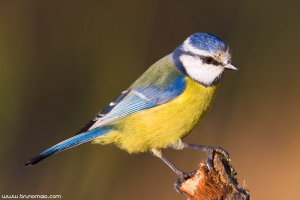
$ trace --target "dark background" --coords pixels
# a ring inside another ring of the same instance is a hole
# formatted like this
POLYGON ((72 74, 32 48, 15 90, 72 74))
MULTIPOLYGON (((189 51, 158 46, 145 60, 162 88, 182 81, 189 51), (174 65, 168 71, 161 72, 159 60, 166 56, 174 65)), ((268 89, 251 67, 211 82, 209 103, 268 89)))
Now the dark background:
MULTIPOLYGON (((240 184, 250 190, 253 199, 299 199, 300 161, 300 106, 299 54, 300 40, 300 1, 263 1, 259 0, 203 1, 198 0, 180 1, 135 1, 131 0, 121 1, 85 0, 17 1, 1 0, 0 5, 0 135, 0 194, 23 194, 62 195, 62 199, 150 199, 184 199, 183 195, 176 193, 172 185, 177 177, 163 162, 147 153, 136 155, 130 155, 111 145, 106 146, 85 144, 65 152, 53 156, 33 167, 27 168, 21 167, 27 160, 49 147, 72 136, 92 117, 116 96, 127 87, 157 60, 170 53, 191 34, 200 31, 213 33, 227 42, 230 46, 233 53, 233 61, 240 70, 227 73, 222 81, 222 85, 212 109, 196 129, 185 140, 189 142, 217 146, 221 146, 230 152, 233 165, 239 173, 238 177, 240 184)), ((178 168, 188 171, 196 169, 199 162, 205 158, 205 154, 194 150, 165 150, 166 155, 178 168)))

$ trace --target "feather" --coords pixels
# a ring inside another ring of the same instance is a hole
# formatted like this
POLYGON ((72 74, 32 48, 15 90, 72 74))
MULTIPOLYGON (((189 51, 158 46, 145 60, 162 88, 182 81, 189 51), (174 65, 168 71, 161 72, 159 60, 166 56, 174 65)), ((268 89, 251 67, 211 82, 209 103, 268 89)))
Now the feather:
POLYGON ((24 166, 31 166, 37 163, 51 155, 57 153, 71 148, 86 142, 93 140, 93 139, 102 135, 110 131, 111 130, 111 126, 106 126, 108 127, 103 127, 94 129, 89 131, 88 132, 79 134, 61 142, 46 150, 41 153, 37 156, 33 158, 24 164, 24 166))

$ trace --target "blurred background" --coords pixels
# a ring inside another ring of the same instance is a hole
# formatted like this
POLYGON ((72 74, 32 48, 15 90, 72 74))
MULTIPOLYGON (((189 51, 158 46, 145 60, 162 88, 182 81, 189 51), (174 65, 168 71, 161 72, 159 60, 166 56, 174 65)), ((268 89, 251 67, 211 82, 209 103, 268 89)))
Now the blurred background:
MULTIPOLYGON (((195 0, 183 1, 135 1, 131 0, 121 1, 85 0, 17 1, 1 0, 0 5, 0 135, 0 194, 24 194, 61 195, 63 199, 109 199, 114 200, 129 199, 136 200, 171 199, 177 200, 184 199, 184 195, 174 192, 173 183, 177 177, 163 162, 147 153, 135 155, 130 155, 112 145, 105 146, 85 144, 65 152, 50 157, 34 167, 24 168, 23 164, 29 159, 49 147, 72 136, 89 120, 118 94, 125 89, 150 66, 159 59, 170 53, 190 35, 201 31, 215 34, 228 43, 233 53, 233 61, 239 70, 228 72, 225 76, 213 107, 204 119, 184 141, 215 146, 221 146, 230 152, 233 165, 238 172, 238 178, 240 185, 249 189, 253 199, 300 199, 299 188, 300 170, 300 91, 299 67, 300 39, 300 1, 262 1, 258 0, 206 1, 195 0)), ((165 150, 165 155, 179 168, 185 171, 196 170, 200 161, 206 158, 204 152, 186 149, 181 151, 165 150)))

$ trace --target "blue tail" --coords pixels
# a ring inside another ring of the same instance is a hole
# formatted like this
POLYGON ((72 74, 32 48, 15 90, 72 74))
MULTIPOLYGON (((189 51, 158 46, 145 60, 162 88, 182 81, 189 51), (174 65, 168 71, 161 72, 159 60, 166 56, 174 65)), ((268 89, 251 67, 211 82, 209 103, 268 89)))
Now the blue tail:
POLYGON ((41 153, 37 156, 31 159, 24 164, 24 166, 31 166, 39 162, 47 157, 51 155, 68 149, 92 140, 98 137, 107 133, 111 130, 112 127, 108 126, 104 127, 101 127, 93 129, 87 132, 82 133, 74 136, 66 140, 61 142, 46 150, 41 153))

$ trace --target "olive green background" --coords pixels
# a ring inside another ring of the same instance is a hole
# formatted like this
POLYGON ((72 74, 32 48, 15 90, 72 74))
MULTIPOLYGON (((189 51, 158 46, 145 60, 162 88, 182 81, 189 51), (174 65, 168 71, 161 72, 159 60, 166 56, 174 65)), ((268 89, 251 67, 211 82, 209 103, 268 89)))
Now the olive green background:
MULTIPOLYGON (((300 1, 233 0, 229 1, 214 0, 210 1, 190 0, 186 1, 156 0, 149 1, 57 0, 14 1, 0 0, 0 135, 0 195, 21 194, 62 195, 62 199, 108 199, 112 200, 129 199, 151 200, 156 199, 184 199, 184 195, 174 192, 173 183, 177 177, 163 162, 147 153, 136 155, 130 155, 112 145, 105 146, 85 144, 65 152, 50 157, 33 167, 27 168, 21 167, 27 160, 49 147, 72 136, 91 118, 116 96, 125 89, 154 62, 171 52, 191 34, 200 31, 213 33, 228 43, 233 53, 233 61, 240 70, 228 72, 225 76, 213 107, 201 123, 185 140, 189 142, 222 147, 229 151, 241 185, 250 190, 253 199, 284 199, 295 200, 300 199, 299 187, 300 171, 300 78, 300 11, 300 1)), ((205 158, 205 153, 188 149, 182 151, 166 150, 165 155, 180 169, 190 171, 197 168, 199 162, 205 158)))

